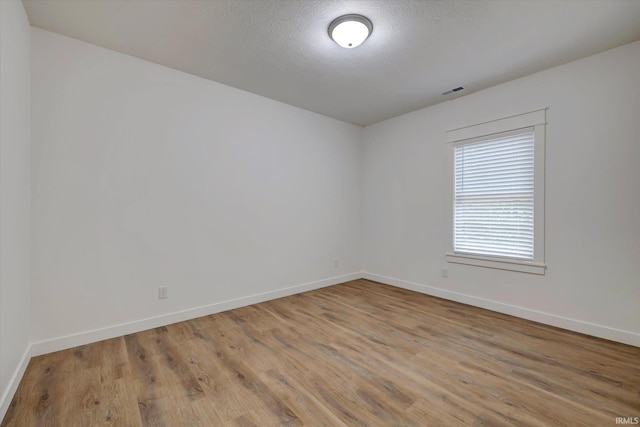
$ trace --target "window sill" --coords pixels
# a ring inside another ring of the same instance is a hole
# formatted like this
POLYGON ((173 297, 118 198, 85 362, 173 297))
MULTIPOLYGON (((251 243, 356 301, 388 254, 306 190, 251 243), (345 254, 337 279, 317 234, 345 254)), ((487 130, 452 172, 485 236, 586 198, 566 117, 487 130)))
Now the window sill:
POLYGON ((450 253, 446 253, 446 258, 447 262, 461 264, 490 268, 527 273, 531 274, 544 275, 546 270, 546 264, 524 261, 501 259, 468 255, 450 253))

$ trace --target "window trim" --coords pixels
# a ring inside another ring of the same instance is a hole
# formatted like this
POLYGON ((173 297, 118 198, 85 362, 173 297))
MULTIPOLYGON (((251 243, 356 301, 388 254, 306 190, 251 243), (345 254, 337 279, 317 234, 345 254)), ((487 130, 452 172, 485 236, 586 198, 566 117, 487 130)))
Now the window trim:
POLYGON ((546 108, 504 118, 463 127, 447 131, 448 154, 447 229, 449 234, 446 261, 452 263, 462 264, 535 274, 544 275, 546 270, 545 259, 545 190, 545 162, 546 108), (471 140, 505 132, 514 131, 526 128, 534 128, 534 261, 526 261, 508 258, 468 254, 455 253, 454 248, 454 151, 455 145, 471 140))

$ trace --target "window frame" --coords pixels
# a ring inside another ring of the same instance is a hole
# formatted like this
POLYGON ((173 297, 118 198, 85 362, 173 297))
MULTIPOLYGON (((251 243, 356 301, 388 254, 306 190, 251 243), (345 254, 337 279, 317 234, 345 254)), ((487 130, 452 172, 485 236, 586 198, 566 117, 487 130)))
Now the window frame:
POLYGON ((546 108, 521 114, 459 128, 447 131, 448 173, 447 202, 447 214, 448 246, 446 253, 446 262, 491 268, 535 274, 544 275, 546 270, 545 259, 545 150, 546 128, 546 108), (454 208, 455 180, 454 149, 456 145, 468 143, 506 132, 515 131, 533 127, 534 138, 534 261, 520 260, 511 258, 460 253, 454 252, 454 208))

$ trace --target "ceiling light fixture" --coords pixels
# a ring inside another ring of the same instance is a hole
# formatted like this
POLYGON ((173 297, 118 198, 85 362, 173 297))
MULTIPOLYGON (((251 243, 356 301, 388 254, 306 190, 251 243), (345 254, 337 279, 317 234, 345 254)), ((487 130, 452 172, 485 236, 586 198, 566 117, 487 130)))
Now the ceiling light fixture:
POLYGON ((332 21, 328 29, 329 36, 340 46, 348 49, 357 47, 365 41, 370 35, 373 29, 373 25, 369 19, 361 15, 353 14, 341 16, 332 21))

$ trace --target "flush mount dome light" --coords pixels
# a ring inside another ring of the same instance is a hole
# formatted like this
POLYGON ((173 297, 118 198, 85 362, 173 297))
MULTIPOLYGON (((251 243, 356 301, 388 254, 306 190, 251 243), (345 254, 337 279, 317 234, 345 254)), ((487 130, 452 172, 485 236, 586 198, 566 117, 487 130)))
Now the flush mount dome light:
POLYGON ((349 14, 337 18, 333 21, 331 23, 328 30, 329 36, 340 46, 344 48, 355 48, 364 42, 369 36, 373 29, 373 25, 369 19, 361 15, 353 14, 349 14))

